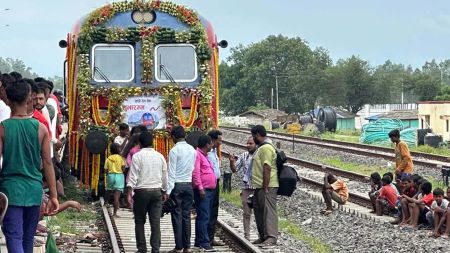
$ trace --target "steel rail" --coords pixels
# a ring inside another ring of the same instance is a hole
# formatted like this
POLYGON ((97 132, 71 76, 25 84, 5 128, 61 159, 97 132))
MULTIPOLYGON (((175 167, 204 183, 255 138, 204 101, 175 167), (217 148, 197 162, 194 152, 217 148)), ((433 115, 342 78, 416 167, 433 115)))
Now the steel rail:
MULTIPOLYGON (((313 145, 321 147, 365 156, 378 157, 389 160, 395 161, 394 149, 385 147, 374 146, 370 145, 323 139, 314 137, 310 137, 298 135, 294 135, 270 131, 267 132, 272 135, 269 138, 290 142, 313 145)), ((430 154, 419 152, 410 152, 413 156, 413 163, 418 165, 435 168, 439 168, 443 166, 450 167, 450 157, 430 154), (418 157, 422 157, 428 160, 421 159, 418 157)), ((248 134, 250 129, 227 127, 220 127, 224 129, 235 132, 248 134)))
MULTIPOLYGON (((349 201, 351 202, 368 208, 372 208, 372 206, 371 202, 369 198, 355 193, 349 192, 349 201)), ((312 179, 301 176, 300 175, 301 181, 301 182, 305 183, 313 187, 318 189, 322 189, 324 184, 320 182, 312 179)), ((340 172, 334 171, 333 170, 333 174, 337 175, 344 176, 343 174, 338 174, 343 171, 335 168, 329 167, 330 168, 334 170, 338 170, 340 172)), ((231 153, 222 150, 222 154, 228 157, 231 153)), ((241 145, 240 145, 239 144, 234 147, 245 148, 245 146, 241 145)), ((356 174, 363 177, 366 182, 368 182, 367 181, 366 177, 360 174, 356 174)), ((293 158, 289 158, 287 159, 291 159, 293 158)), ((322 172, 326 172, 328 171, 324 171, 322 172)), ((314 169, 316 168, 311 168, 314 169)))
POLYGON ((117 230, 113 224, 110 216, 104 201, 103 197, 101 197, 100 200, 102 208, 103 214, 107 227, 108 232, 110 239, 113 253, 120 253, 124 251, 120 249, 118 238, 120 241, 120 236, 119 238, 115 235, 117 234, 118 236, 117 230))
MULTIPOLYGON (((330 166, 301 159, 290 156, 287 156, 288 160, 287 162, 293 164, 312 169, 326 173, 329 173, 348 178, 356 181, 363 182, 369 182, 368 177, 362 174, 357 173, 339 169, 335 167, 330 166)), ((238 143, 223 140, 223 144, 224 144, 242 149, 246 149, 246 146, 238 143)), ((227 152, 222 151, 225 153, 227 152)))

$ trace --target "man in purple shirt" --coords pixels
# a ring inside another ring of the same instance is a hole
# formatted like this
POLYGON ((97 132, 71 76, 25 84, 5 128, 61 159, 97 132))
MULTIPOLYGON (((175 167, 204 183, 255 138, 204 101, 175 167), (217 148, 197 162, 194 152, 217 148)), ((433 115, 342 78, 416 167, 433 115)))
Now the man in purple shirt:
POLYGON ((215 251, 213 247, 211 247, 208 232, 208 226, 210 218, 211 201, 213 200, 217 181, 212 164, 209 161, 207 157, 208 152, 213 148, 212 139, 206 135, 201 135, 198 140, 198 147, 196 153, 195 167, 192 176, 192 184, 194 191, 194 199, 196 206, 197 218, 196 216, 195 237, 195 242, 194 246, 199 247, 207 252, 211 252, 215 251))

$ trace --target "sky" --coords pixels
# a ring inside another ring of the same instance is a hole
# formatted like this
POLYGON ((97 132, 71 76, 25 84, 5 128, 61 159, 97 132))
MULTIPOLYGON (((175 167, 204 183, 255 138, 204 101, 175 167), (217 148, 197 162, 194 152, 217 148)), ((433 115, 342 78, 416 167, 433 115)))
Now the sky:
MULTIPOLYGON (((438 61, 450 58, 450 4, 445 0, 426 1, 412 0, 362 0, 285 0, 281 1, 267 0, 173 0, 179 4, 188 5, 212 23, 219 40, 226 39, 229 43, 229 48, 221 50, 221 60, 226 60, 230 53, 229 49, 240 44, 247 45, 260 41, 270 35, 279 34, 291 37, 299 37, 308 42, 311 48, 322 47, 328 50, 333 61, 357 55, 374 66, 382 64, 387 60, 419 68, 427 61, 434 59, 438 61)), ((45 77, 61 76, 65 50, 58 47, 58 42, 65 38, 75 22, 90 11, 107 3, 105 0, 0 0, 0 57, 8 57, 20 59, 36 73, 45 77)))

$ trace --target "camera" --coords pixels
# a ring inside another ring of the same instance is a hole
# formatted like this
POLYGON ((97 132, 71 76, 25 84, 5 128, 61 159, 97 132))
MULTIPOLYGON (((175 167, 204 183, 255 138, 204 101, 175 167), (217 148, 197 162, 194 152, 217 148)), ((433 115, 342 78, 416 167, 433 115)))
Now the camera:
POLYGON ((172 212, 175 207, 176 209, 177 205, 177 204, 173 199, 169 198, 167 201, 162 204, 161 217, 164 217, 165 214, 168 214, 172 212))

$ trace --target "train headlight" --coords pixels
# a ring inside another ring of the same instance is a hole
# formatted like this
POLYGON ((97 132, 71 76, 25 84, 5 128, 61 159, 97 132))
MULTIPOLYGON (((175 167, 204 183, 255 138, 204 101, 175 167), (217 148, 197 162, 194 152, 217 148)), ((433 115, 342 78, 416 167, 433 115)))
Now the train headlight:
POLYGON ((145 23, 152 23, 155 19, 156 15, 154 11, 147 11, 141 12, 143 11, 134 11, 132 14, 132 20, 136 23, 140 24, 145 23))

